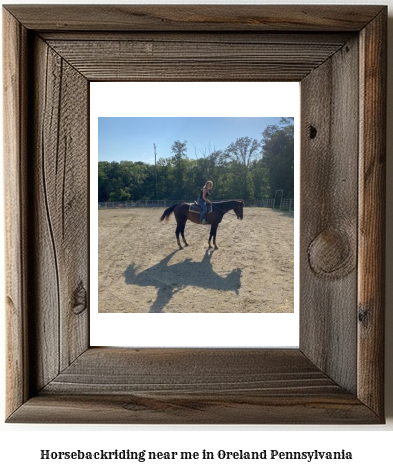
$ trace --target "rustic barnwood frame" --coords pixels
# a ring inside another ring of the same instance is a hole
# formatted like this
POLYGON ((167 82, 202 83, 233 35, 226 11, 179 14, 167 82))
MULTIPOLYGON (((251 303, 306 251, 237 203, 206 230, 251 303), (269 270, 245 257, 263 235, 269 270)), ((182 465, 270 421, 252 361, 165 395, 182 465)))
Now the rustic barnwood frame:
POLYGON ((4 40, 6 219, 7 257, 7 421, 43 423, 383 423, 384 211, 386 60, 386 6, 209 6, 12 5, 3 7, 4 40), (89 239, 89 81, 299 81, 301 85, 301 128, 300 349, 131 349, 90 347, 88 305, 89 273, 88 249, 89 239))

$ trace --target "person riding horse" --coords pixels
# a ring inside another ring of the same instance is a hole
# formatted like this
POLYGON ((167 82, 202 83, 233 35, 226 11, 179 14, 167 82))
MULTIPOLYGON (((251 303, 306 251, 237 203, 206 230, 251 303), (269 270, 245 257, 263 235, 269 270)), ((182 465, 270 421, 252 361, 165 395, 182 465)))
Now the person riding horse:
POLYGON ((205 203, 210 203, 211 201, 206 197, 210 194, 207 192, 213 188, 213 182, 209 180, 206 183, 202 189, 199 197, 197 202, 199 206, 200 206, 202 210, 199 219, 199 223, 202 224, 207 224, 207 218, 205 221, 204 218, 207 213, 207 204, 205 203))
MULTIPOLYGON (((213 238, 214 249, 218 249, 216 242, 217 227, 227 212, 233 210, 238 219, 243 219, 244 200, 230 200, 226 201, 215 202, 211 213, 209 213, 209 223, 211 227, 208 243, 210 248, 212 248, 211 241, 213 238)), ((188 244, 185 238, 184 231, 187 220, 199 225, 199 215, 194 211, 190 211, 190 203, 183 203, 181 204, 175 204, 165 210, 160 219, 160 221, 169 219, 170 215, 174 213, 177 225, 175 233, 178 245, 180 249, 183 248, 180 242, 180 234, 185 245, 187 248, 188 244)))

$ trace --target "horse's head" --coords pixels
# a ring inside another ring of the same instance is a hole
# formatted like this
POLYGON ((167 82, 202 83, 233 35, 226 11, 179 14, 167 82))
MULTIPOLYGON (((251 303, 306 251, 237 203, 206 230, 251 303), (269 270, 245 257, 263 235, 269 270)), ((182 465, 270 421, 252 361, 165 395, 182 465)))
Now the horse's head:
POLYGON ((234 208, 234 210, 238 219, 243 219, 243 213, 244 201, 242 200, 238 201, 234 208))

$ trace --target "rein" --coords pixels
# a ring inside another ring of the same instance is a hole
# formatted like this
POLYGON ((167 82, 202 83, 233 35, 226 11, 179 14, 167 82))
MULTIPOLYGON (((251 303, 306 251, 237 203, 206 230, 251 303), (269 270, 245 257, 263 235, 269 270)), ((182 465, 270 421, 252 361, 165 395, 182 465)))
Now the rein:
POLYGON ((231 213, 229 212, 234 211, 232 210, 224 211, 218 207, 213 204, 215 203, 210 203, 213 205, 211 206, 215 208, 224 214, 226 213, 237 218, 237 217, 236 213, 231 213))

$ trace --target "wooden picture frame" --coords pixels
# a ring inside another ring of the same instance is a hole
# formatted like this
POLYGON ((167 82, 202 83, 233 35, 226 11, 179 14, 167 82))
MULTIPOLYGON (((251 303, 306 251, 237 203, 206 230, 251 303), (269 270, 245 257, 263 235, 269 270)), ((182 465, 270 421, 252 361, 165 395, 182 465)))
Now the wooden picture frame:
POLYGON ((123 5, 11 5, 3 7, 4 41, 4 88, 7 272, 7 422, 24 423, 199 423, 207 424, 252 423, 372 424, 384 422, 383 377, 384 303, 384 251, 386 48, 387 6, 333 6, 123 5), (89 290, 89 81, 299 81, 301 85, 300 349, 137 349, 89 347, 89 290))

